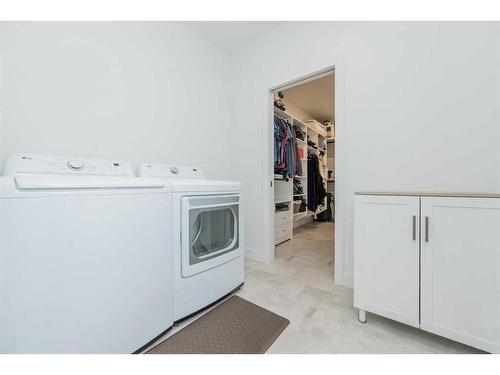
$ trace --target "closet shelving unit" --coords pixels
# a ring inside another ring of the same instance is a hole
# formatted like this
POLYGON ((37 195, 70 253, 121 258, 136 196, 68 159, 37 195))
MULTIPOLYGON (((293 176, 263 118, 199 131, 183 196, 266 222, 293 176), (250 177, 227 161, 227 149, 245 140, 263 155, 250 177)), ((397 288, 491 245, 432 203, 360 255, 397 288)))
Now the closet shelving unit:
POLYGON ((327 144, 327 133, 325 128, 318 122, 314 120, 303 122, 295 118, 286 112, 274 106, 274 113, 288 120, 292 125, 300 128, 304 134, 305 140, 303 141, 298 139, 298 145, 302 150, 304 156, 301 160, 302 165, 303 175, 293 177, 300 180, 303 188, 303 194, 293 194, 293 179, 285 181, 281 175, 274 174, 274 195, 275 205, 282 203, 289 203, 289 211, 275 211, 275 245, 292 238, 293 232, 293 223, 306 217, 315 216, 326 209, 326 198, 322 205, 315 211, 307 210, 303 212, 293 213, 293 197, 304 197, 307 201, 307 158, 308 152, 315 153, 318 155, 320 162, 320 170, 326 190, 328 172, 327 163, 327 149, 321 150, 319 148, 320 144, 327 144), (307 142, 308 136, 311 141, 315 143, 317 147, 308 146, 307 142))
MULTIPOLYGON (((275 214, 274 219, 275 245, 276 245, 292 238, 293 224, 293 180, 291 179, 285 180, 282 175, 274 174, 274 194, 275 214), (286 205, 286 209, 282 208, 286 205)), ((274 113, 286 119, 293 124, 293 117, 278 108, 274 107, 274 113)))

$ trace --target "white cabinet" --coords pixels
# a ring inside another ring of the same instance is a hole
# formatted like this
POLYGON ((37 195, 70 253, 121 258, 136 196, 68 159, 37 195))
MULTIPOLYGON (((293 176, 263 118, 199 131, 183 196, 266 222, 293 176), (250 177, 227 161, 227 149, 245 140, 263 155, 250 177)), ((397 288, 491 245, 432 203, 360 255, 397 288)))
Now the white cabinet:
POLYGON ((419 326, 419 307, 418 303, 419 287, 419 254, 418 233, 419 197, 363 196, 357 196, 355 204, 355 262, 354 295, 356 307, 417 327, 419 326))
POLYGON ((276 209, 274 217, 274 231, 275 245, 276 245, 292 238, 292 210, 291 201, 287 202, 280 203, 281 206, 286 206, 286 210, 283 211, 276 209))
POLYGON ((364 319, 364 311, 369 311, 490 352, 500 353, 500 198, 494 198, 418 195, 411 196, 370 194, 355 196, 355 247, 354 304, 360 311, 360 320, 364 319))
POLYGON ((459 198, 425 197, 421 201, 422 223, 421 260, 422 264, 421 283, 421 329, 491 352, 500 352, 500 199, 480 198, 459 198))

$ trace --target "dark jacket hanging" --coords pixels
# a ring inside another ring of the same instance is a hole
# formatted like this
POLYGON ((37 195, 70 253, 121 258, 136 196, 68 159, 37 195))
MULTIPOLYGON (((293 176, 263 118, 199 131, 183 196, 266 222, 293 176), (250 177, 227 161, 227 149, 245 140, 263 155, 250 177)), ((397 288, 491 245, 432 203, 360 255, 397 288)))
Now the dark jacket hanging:
POLYGON ((323 183, 323 179, 320 173, 319 160, 317 154, 310 154, 308 157, 308 171, 307 182, 308 186, 307 197, 307 206, 310 211, 316 211, 319 205, 323 202, 326 195, 326 191, 323 183))

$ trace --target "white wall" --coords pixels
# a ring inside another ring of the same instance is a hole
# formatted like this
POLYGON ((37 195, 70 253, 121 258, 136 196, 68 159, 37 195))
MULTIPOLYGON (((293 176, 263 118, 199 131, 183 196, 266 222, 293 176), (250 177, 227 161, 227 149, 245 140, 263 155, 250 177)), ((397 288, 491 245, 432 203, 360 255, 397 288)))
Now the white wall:
POLYGON ((355 22, 351 23, 288 23, 234 54, 232 58, 234 73, 234 88, 239 96, 234 112, 244 113, 236 123, 241 136, 248 140, 242 147, 241 154, 252 157, 240 157, 236 178, 244 181, 250 202, 245 213, 247 245, 253 250, 249 254, 254 258, 266 260, 269 179, 267 173, 270 161, 263 152, 254 152, 257 145, 266 145, 270 137, 270 109, 267 90, 278 85, 338 63, 336 77, 341 87, 337 94, 338 106, 337 131, 336 160, 344 166, 342 175, 337 175, 341 196, 337 196, 337 235, 343 239, 344 258, 337 260, 337 281, 345 285, 352 285, 353 259, 353 195, 355 191, 378 190, 500 191, 500 134, 499 97, 500 79, 499 26, 494 23, 418 23, 355 22))
POLYGON ((25 152, 78 155, 91 157, 120 158, 136 164, 144 160, 200 165, 211 178, 228 178, 232 176, 233 145, 230 141, 233 128, 230 114, 227 78, 228 58, 187 25, 173 22, 82 22, 4 23, 0 24, 0 95, 0 159, 10 152, 25 152))
POLYGON ((201 165, 210 177, 237 179, 243 181, 246 196, 245 223, 247 255, 265 261, 270 224, 268 218, 270 183, 267 173, 271 162, 262 151, 270 138, 270 88, 338 63, 336 76, 341 88, 336 94, 342 115, 337 118, 337 160, 345 166, 336 187, 343 193, 337 199, 337 237, 342 238, 345 257, 338 262, 337 280, 347 286, 352 282, 353 192, 360 190, 413 190, 498 191, 500 187, 500 70, 499 26, 495 23, 373 23, 357 22, 287 23, 230 55, 221 52, 188 26, 180 23, 0 23, 0 158, 11 152, 21 151, 124 159, 135 163, 147 160, 201 165))

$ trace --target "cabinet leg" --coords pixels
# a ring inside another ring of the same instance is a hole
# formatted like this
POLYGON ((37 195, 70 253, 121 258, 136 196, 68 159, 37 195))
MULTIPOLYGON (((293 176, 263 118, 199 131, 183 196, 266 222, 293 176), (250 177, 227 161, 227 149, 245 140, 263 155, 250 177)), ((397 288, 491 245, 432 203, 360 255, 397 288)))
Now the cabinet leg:
POLYGON ((366 311, 364 310, 358 309, 358 318, 359 322, 364 323, 368 322, 367 321, 366 315, 366 311))

